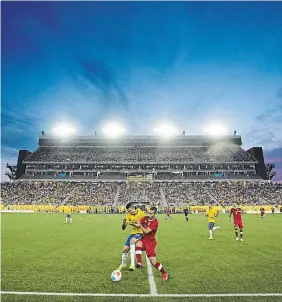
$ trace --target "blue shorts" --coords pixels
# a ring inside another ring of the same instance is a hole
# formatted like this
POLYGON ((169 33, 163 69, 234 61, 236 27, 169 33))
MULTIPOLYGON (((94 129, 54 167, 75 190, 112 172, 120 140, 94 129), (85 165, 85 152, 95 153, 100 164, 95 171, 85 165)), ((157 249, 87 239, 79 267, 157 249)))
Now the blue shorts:
POLYGON ((130 234, 127 239, 125 243, 126 244, 124 245, 129 247, 130 246, 130 242, 132 238, 137 238, 135 239, 140 240, 143 236, 143 234, 130 234))
POLYGON ((67 214, 66 216, 67 218, 71 218, 71 214, 67 214))
POLYGON ((208 229, 211 230, 213 229, 215 223, 211 222, 209 222, 208 225, 208 229))

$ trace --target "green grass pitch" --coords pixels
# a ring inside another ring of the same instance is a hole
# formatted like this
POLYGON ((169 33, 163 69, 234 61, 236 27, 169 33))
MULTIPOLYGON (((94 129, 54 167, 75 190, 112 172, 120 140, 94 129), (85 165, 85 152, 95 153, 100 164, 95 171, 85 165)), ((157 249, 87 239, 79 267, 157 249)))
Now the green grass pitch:
MULTIPOLYGON (((93 215, 79 214, 73 215, 73 224, 64 224, 65 214, 35 214, 1 213, 2 231, 2 270, 1 291, 84 293, 125 294, 150 294, 147 268, 133 272, 124 270, 121 282, 111 282, 110 273, 120 265, 122 247, 130 230, 121 231, 122 215, 93 215)), ((244 233, 244 242, 236 242, 232 225, 225 213, 219 216, 216 224, 223 228, 214 232, 214 240, 208 240, 207 219, 202 215, 189 215, 189 223, 185 222, 184 215, 172 215, 172 220, 165 221, 163 215, 158 215, 159 223, 157 257, 171 275, 167 282, 162 282, 160 273, 153 268, 155 283, 159 294, 277 293, 282 293, 282 214, 266 215, 265 220, 260 222, 260 216, 255 214, 245 214, 243 218, 245 226, 244 233)), ((1 301, 47 301, 77 301, 81 302, 96 301, 192 301, 196 302, 205 301, 214 302, 233 301, 237 302, 248 301, 254 302, 282 301, 282 297, 192 297, 188 298, 154 297, 89 297, 17 296, 4 294, 1 301)))

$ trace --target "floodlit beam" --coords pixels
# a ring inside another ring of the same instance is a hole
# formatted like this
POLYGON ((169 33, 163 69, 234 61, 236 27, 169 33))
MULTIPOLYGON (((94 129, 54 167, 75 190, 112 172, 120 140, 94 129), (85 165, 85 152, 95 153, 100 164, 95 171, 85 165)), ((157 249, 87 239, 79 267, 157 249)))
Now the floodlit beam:
POLYGON ((57 135, 64 136, 70 135, 76 132, 76 129, 71 126, 67 124, 60 124, 56 126, 53 130, 53 132, 57 134, 57 135))
POLYGON ((102 132, 106 135, 111 137, 115 137, 121 135, 126 131, 120 124, 116 123, 111 123, 107 125, 102 129, 102 132))
POLYGON ((210 127, 204 129, 204 131, 210 135, 216 136, 220 136, 228 134, 227 133, 227 129, 222 125, 213 125, 209 126, 210 127))
POLYGON ((165 136, 169 136, 176 135, 177 131, 173 126, 169 125, 162 125, 154 129, 154 133, 155 131, 158 135, 165 136))

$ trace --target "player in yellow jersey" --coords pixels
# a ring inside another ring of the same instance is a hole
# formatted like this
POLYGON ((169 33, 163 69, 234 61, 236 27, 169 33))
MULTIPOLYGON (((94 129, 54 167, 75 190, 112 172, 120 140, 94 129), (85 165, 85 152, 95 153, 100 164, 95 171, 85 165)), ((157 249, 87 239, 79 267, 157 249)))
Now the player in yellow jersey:
POLYGON ((145 213, 139 208, 136 209, 132 203, 130 203, 126 205, 127 213, 125 217, 125 219, 123 219, 122 230, 126 229, 127 225, 131 225, 132 226, 132 230, 125 243, 122 253, 122 259, 121 264, 117 270, 121 270, 126 267, 126 262, 128 255, 129 249, 130 251, 130 255, 131 263, 129 268, 130 272, 135 270, 135 243, 143 237, 143 232, 141 228, 135 226, 135 223, 145 217, 145 213))
POLYGON ((72 208, 69 206, 66 207, 65 205, 63 209, 64 211, 65 214, 66 212, 66 221, 63 223, 67 224, 69 218, 70 223, 72 223, 72 214, 71 216, 72 212, 72 208))
POLYGON ((207 239, 213 239, 213 234, 212 232, 218 229, 220 229, 220 226, 214 227, 216 219, 215 218, 218 214, 217 210, 214 208, 212 204, 210 204, 209 208, 206 214, 206 215, 208 218, 208 228, 210 237, 207 239))

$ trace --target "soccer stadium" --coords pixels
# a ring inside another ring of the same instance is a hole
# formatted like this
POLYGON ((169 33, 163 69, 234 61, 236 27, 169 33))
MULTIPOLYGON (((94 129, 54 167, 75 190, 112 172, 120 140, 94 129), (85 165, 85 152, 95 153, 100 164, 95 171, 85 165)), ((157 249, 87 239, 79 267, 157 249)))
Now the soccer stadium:
POLYGON ((1 199, 0 207, 1 227, 1 283, 0 302, 282 302, 282 1, 14 1, 2 0, 1 5, 1 199))
POLYGON ((7 164, 7 173, 11 180, 2 184, 1 195, 2 229, 2 301, 228 301, 282 301, 281 282, 282 268, 280 258, 281 251, 282 185, 271 181, 273 167, 265 166, 262 148, 256 147, 244 151, 241 135, 207 136, 186 135, 184 130, 181 135, 161 136, 119 136, 115 137, 96 134, 88 137, 51 135, 41 132, 36 151, 19 150, 17 166, 7 164), (123 220, 127 212, 127 203, 146 212, 156 206, 159 229, 156 235, 157 245, 157 257, 169 274, 167 281, 163 281, 160 273, 143 254, 144 269, 129 270, 129 258, 121 271, 122 277, 119 282, 113 282, 110 274, 120 266, 124 242, 130 233, 131 226, 122 231, 123 220), (243 210, 244 236, 240 226, 240 240, 235 240, 233 221, 228 219, 235 204, 243 210), (216 211, 215 225, 221 226, 213 235, 213 240, 209 240, 208 219, 205 215, 211 205, 216 211), (185 208, 189 214, 184 217, 185 208))

